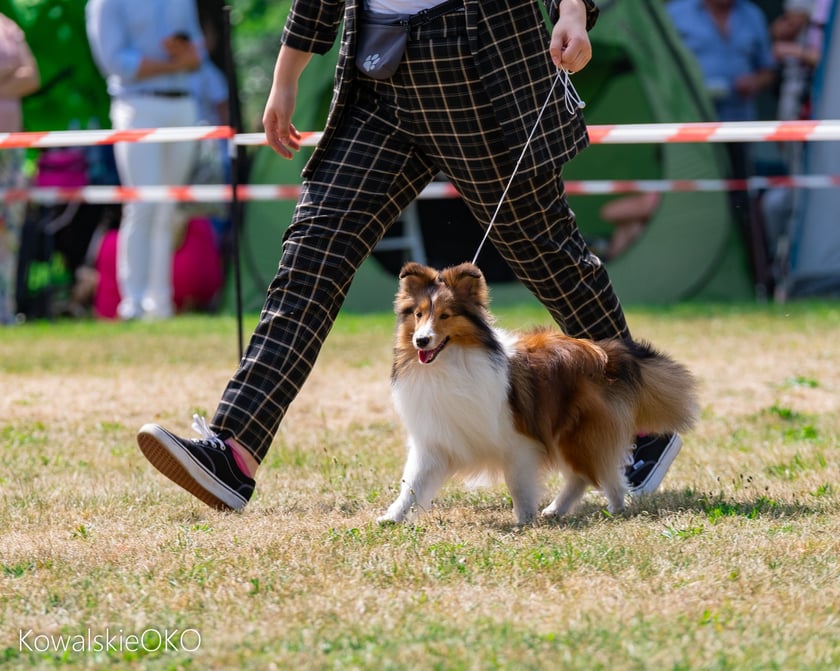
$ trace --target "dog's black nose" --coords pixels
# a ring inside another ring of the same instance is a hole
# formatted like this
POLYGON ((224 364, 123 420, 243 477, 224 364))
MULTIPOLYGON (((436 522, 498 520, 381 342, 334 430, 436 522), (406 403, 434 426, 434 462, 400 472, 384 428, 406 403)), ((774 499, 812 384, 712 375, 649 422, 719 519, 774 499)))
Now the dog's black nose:
POLYGON ((430 341, 430 337, 425 336, 423 337, 415 337, 415 346, 419 348, 424 348, 428 345, 430 341))

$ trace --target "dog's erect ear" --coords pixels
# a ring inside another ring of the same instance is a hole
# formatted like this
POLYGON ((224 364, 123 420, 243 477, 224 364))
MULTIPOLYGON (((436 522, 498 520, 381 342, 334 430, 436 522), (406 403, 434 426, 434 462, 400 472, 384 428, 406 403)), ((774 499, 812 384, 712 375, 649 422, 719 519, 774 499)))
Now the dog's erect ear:
POLYGON ((411 291, 435 283, 439 274, 433 269, 416 262, 409 262, 402 267, 399 276, 402 288, 411 291))
POLYGON ((399 279, 403 279, 409 276, 416 275, 424 275, 430 270, 426 266, 414 261, 405 263, 402 267, 399 274, 399 279))
POLYGON ((471 263, 463 263, 457 266, 448 268, 440 274, 445 284, 450 287, 454 294, 462 299, 470 300, 486 308, 489 302, 489 294, 484 276, 476 265, 471 263))

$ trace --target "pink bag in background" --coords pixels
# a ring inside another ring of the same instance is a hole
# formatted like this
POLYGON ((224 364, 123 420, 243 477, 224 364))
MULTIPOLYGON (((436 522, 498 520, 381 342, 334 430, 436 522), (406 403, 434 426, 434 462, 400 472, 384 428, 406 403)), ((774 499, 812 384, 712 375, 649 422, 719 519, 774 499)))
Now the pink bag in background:
POLYGON ((37 161, 37 174, 34 181, 36 187, 80 188, 88 184, 88 163, 84 150, 77 148, 60 148, 43 151, 37 161))
MULTIPOLYGON (((221 260, 216 244, 212 223, 206 218, 194 218, 189 220, 183 242, 174 254, 172 275, 173 285, 173 300, 178 311, 207 309, 222 288, 223 272, 221 260)), ((98 318, 115 319, 120 298, 116 272, 117 241, 118 231, 110 230, 103 237, 96 260, 96 266, 99 276, 94 298, 94 313, 98 318)))

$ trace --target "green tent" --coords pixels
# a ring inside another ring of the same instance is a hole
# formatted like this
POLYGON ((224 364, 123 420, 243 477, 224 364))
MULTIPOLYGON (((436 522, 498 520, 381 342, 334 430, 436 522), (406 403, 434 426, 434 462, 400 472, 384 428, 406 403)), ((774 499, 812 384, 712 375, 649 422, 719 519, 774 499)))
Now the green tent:
MULTIPOLYGON (((601 17, 591 36, 594 56, 587 68, 574 76, 574 83, 587 105, 585 112, 588 124, 613 124, 704 121, 712 119, 711 105, 699 93, 700 75, 690 55, 684 50, 658 0, 636 0, 632 2, 599 2, 601 17)), ((748 262, 724 192, 665 193, 640 238, 625 253, 607 264, 616 289, 623 303, 665 303, 693 299, 739 300, 753 297, 748 262)), ((726 177, 725 149, 721 144, 671 144, 593 145, 572 161, 565 170, 566 180, 605 179, 716 179, 726 177)), ((243 236, 243 303, 247 311, 259 308, 281 252, 281 237, 290 219, 293 202, 251 202, 246 206, 243 236)), ((482 234, 473 222, 464 220, 461 202, 439 201, 434 216, 423 218, 423 200, 418 201, 426 255, 438 265, 471 259, 470 252, 446 259, 446 250, 452 248, 453 230, 457 228, 463 238, 458 248, 475 249, 482 234), (440 208, 456 214, 440 216, 440 208)), ((331 91, 336 50, 329 55, 312 60, 302 80, 295 122, 299 129, 320 130, 331 91)), ((351 310, 388 310, 396 284, 392 268, 379 257, 369 259, 360 269, 345 306, 351 310)), ((263 147, 255 154, 250 180, 254 184, 295 184, 307 153, 288 163, 263 147)), ((611 196, 570 196, 584 236, 593 240, 609 234, 611 226, 599 218, 599 209, 611 196)), ((517 282, 493 282, 494 301, 527 300, 531 297, 517 282)), ((232 292, 227 292, 226 305, 233 307, 232 292)))
POLYGON ((104 81, 94 63, 86 37, 85 18, 85 2, 77 0, 0 0, 0 11, 15 20, 24 32, 31 50, 38 64, 41 80, 41 89, 23 100, 24 130, 31 131, 101 128, 111 127, 108 115, 110 101, 104 81))
MULTIPOLYGON (((586 117, 589 124, 647 123, 712 121, 714 113, 708 100, 700 94, 702 80, 693 58, 685 51, 659 1, 639 0, 632 2, 601 2, 602 15, 592 36, 594 57, 577 82, 580 93, 587 102, 586 117)), ((609 265, 610 275, 623 302, 663 303, 693 298, 740 299, 752 297, 748 264, 734 220, 731 216, 726 192, 665 193, 639 241, 609 265)), ((565 172, 565 179, 714 179, 728 176, 724 145, 703 143, 667 144, 594 145, 574 159, 565 172)), ((610 196, 580 196, 569 198, 585 233, 604 229, 597 212, 610 196)))

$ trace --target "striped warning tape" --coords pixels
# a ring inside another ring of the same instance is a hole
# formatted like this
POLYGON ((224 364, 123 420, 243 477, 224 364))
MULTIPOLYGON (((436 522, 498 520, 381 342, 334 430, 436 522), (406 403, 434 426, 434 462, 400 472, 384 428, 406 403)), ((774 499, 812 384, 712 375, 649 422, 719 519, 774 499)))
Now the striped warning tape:
POLYGON ((233 129, 226 126, 198 126, 194 127, 176 127, 149 129, 52 131, 0 133, 0 148, 39 148, 106 145, 120 142, 151 143, 190 141, 209 139, 225 139, 234 137, 233 129))
MULTIPOLYGON (((803 142, 840 140, 840 120, 805 120, 800 121, 718 122, 596 125, 587 126, 591 144, 683 143, 769 142, 803 142)), ((237 134, 233 140, 240 145, 262 145, 266 143, 264 133, 237 134)), ((301 146, 315 146, 323 135, 319 132, 303 132, 301 136, 301 146)))
MULTIPOLYGON (((787 121, 659 124, 595 125, 588 127, 592 144, 761 141, 819 141, 840 140, 840 120, 813 120, 809 121, 787 121)), ((236 134, 226 125, 126 130, 94 130, 0 133, 0 148, 37 148, 102 145, 124 142, 166 142, 229 139, 236 145, 262 145, 266 143, 264 133, 236 134)), ((231 188, 226 185, 195 185, 178 187, 166 186, 129 187, 90 186, 69 189, 61 188, 0 189, 0 202, 29 201, 44 203, 79 201, 97 203, 174 200, 180 202, 224 202, 232 199, 231 188)), ((798 176, 754 177, 744 180, 701 179, 693 180, 594 180, 565 182, 568 194, 617 194, 621 193, 750 190, 778 187, 814 189, 840 187, 838 176, 802 175, 798 176)), ((238 187, 237 196, 243 200, 285 200, 297 198, 299 187, 294 185, 243 185, 238 187)), ((420 194, 419 198, 445 198, 459 196, 449 183, 433 183, 420 194)), ((320 132, 301 133, 301 146, 314 146, 322 136, 320 132)))
POLYGON ((593 144, 664 143, 714 143, 737 142, 803 142, 836 140, 840 139, 840 121, 832 120, 807 120, 803 121, 729 122, 666 124, 636 124, 589 126, 590 138, 593 144))
MULTIPOLYGON (((232 191, 230 185, 195 185, 191 186, 149 186, 132 188, 115 186, 90 186, 75 188, 36 187, 28 189, 0 188, 0 202, 27 201, 48 204, 69 202, 112 203, 138 201, 215 202, 231 201, 232 191)), ((776 187, 816 189, 840 187, 840 176, 800 175, 756 177, 740 180, 701 179, 695 180, 594 180, 565 182, 566 192, 571 195, 586 195, 655 192, 701 192, 735 190, 758 190, 776 187)), ((238 186, 237 197, 244 201, 295 200, 301 191, 298 185, 267 185, 251 184, 238 186)), ((446 182, 434 182, 417 196, 422 199, 460 197, 453 186, 446 182)))
MULTIPOLYGON (((591 143, 596 144, 751 142, 804 142, 840 140, 840 120, 807 120, 803 121, 721 122, 599 125, 588 126, 591 143)), ((264 133, 236 133, 228 126, 197 126, 149 129, 56 131, 0 133, 0 148, 36 148, 102 145, 124 142, 170 142, 212 139, 231 139, 235 145, 266 145, 264 133)), ((301 136, 301 146, 313 146, 321 139, 322 132, 303 132, 301 136)))

